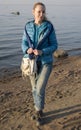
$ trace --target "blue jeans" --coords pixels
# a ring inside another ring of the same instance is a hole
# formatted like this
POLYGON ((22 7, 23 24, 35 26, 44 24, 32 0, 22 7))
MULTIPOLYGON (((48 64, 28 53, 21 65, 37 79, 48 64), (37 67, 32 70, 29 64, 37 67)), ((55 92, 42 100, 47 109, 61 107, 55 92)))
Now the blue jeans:
POLYGON ((52 70, 52 63, 48 63, 50 64, 46 64, 42 66, 41 66, 39 74, 35 76, 30 76, 30 79, 32 87, 33 98, 34 100, 35 108, 37 108, 37 110, 41 110, 44 109, 45 97, 45 90, 47 82, 49 78, 50 74, 52 70))

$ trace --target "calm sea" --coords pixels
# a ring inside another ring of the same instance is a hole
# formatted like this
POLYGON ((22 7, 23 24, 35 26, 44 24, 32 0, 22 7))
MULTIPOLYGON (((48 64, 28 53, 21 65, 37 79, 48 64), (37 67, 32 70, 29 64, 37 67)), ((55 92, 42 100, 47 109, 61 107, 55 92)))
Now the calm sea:
MULTIPOLYGON (((7 68, 16 67, 20 66, 22 56, 23 56, 21 48, 22 37, 24 28, 24 26, 27 21, 32 19, 32 5, 0 5, 0 69, 3 68, 7 68), (20 15, 15 15, 11 13, 14 12, 15 12, 18 11, 20 12, 20 15)), ((81 54, 81 12, 81 7, 79 6, 74 6, 58 5, 60 6, 54 5, 47 5, 47 16, 49 20, 51 20, 54 25, 56 32, 59 48, 63 49, 68 51, 70 55, 76 55, 81 54)))

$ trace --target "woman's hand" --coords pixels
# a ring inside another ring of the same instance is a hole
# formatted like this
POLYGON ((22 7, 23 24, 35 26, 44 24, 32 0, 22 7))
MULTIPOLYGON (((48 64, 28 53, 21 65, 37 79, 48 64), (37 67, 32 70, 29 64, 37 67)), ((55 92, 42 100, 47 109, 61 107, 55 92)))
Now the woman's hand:
POLYGON ((42 55, 42 51, 40 50, 34 49, 33 51, 34 55, 38 56, 36 55, 42 55))
POLYGON ((30 47, 27 51, 28 54, 32 54, 33 53, 33 49, 31 48, 30 47))

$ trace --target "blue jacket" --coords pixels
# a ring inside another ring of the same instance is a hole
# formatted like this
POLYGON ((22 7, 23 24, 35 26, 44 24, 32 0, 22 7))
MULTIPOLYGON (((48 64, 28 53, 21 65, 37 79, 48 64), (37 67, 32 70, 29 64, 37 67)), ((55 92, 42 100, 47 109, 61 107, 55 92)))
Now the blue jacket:
MULTIPOLYGON (((38 46, 40 42, 44 37, 51 27, 52 24, 50 22, 46 21, 45 21, 40 25, 36 26, 38 25, 35 25, 34 21, 31 21, 26 24, 26 29, 29 36, 31 40, 34 47, 35 48, 39 49, 37 50, 42 50, 42 52, 43 52, 41 56, 39 56, 40 61, 41 59, 42 64, 44 64, 48 63, 53 62, 53 53, 57 48, 58 46, 56 37, 54 27, 52 30, 50 34, 51 35, 47 35, 49 36, 42 42, 40 46, 38 46)), ((29 47, 29 46, 26 35, 25 30, 23 35, 22 42, 22 48, 24 55, 24 57, 28 57, 27 51, 29 47)))

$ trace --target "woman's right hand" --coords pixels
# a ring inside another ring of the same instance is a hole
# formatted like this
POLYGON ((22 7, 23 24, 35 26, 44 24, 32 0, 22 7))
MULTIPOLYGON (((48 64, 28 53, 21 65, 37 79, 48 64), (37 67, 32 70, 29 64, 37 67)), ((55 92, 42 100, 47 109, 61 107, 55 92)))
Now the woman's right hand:
POLYGON ((28 54, 32 54, 33 53, 33 49, 31 48, 30 47, 27 51, 28 54))

